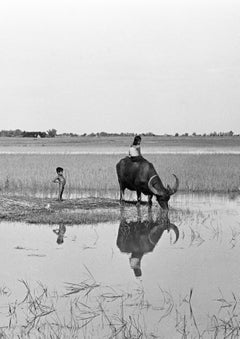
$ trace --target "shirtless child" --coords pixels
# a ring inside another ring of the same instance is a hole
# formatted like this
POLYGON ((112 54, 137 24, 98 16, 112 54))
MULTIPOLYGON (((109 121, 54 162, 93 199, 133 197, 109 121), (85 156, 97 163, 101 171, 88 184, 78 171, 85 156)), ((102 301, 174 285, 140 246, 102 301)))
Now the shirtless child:
POLYGON ((53 181, 54 183, 58 183, 59 184, 59 188, 58 201, 62 201, 63 200, 62 197, 64 189, 66 182, 66 180, 64 176, 63 175, 63 168, 59 167, 56 168, 57 176, 53 181))

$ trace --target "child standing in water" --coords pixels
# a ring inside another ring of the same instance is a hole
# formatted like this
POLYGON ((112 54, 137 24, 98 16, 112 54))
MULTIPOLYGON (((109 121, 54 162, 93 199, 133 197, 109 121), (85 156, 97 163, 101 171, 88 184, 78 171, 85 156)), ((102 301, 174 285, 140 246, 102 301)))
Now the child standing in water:
POLYGON ((132 160, 135 159, 139 159, 137 158, 141 157, 141 148, 140 150, 141 137, 142 136, 138 135, 134 137, 134 140, 130 147, 129 152, 129 156, 132 160))
POLYGON ((57 176, 53 181, 54 183, 58 183, 59 184, 59 188, 58 201, 62 201, 63 200, 62 197, 64 189, 66 182, 66 180, 64 176, 63 175, 63 168, 59 167, 56 168, 57 176))

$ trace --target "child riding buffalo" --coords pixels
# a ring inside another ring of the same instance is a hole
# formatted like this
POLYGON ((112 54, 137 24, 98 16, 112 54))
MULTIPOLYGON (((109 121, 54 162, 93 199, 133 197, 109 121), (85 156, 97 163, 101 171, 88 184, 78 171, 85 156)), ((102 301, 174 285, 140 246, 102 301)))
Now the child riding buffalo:
POLYGON ((140 145, 141 141, 141 137, 142 136, 138 135, 134 137, 134 140, 130 147, 129 152, 129 157, 134 161, 140 160, 142 158, 140 145))

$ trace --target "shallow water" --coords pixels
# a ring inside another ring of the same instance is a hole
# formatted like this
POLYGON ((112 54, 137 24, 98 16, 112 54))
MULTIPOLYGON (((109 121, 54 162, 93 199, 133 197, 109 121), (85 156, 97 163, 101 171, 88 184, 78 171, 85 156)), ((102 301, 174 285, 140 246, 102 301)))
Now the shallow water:
MULTIPOLYGON (((123 291, 130 294, 137 294, 138 300, 144 296, 144 306, 141 310, 146 321, 146 332, 166 338, 180 338, 184 316, 189 320, 189 326, 195 334, 208 328, 212 315, 221 315, 221 303, 218 299, 232 300, 233 294, 238 295, 240 291, 240 274, 238 270, 240 254, 240 198, 236 197, 201 195, 178 195, 171 200, 171 209, 168 216, 169 220, 160 214, 158 209, 155 205, 151 214, 146 206, 141 206, 140 211, 134 206, 126 206, 119 214, 119 221, 114 223, 78 226, 59 226, 29 225, 17 223, 1 223, 0 272, 1 270, 0 292, 7 288, 8 293, 0 293, 1 305, 6 304, 8 300, 24 299, 25 287, 19 280, 24 279, 33 289, 39 281, 60 295, 66 292, 66 282, 77 283, 87 280, 99 283, 103 287, 98 293, 103 293, 104 288, 114 287, 114 291, 123 291), (140 265, 142 276, 136 277, 129 261, 131 248, 141 257, 140 265), (179 239, 175 244, 176 226, 179 232, 179 239), (176 225, 174 229, 167 230, 170 224, 176 225), (188 301, 192 289, 191 308, 188 301), (140 247, 145 248, 141 252, 140 247)), ((0 326, 4 326, 7 320, 3 311, 0 315, 0 326)), ((119 305, 111 303, 111 312, 115 312, 119 305)), ((134 312, 139 312, 140 303, 136 303, 137 307, 134 312)), ((125 308, 131 308, 128 303, 125 308)))

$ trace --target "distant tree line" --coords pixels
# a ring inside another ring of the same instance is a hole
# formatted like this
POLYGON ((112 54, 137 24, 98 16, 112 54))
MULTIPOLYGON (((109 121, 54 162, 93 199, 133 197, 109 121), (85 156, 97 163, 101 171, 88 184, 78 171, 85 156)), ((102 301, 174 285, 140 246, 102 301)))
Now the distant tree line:
MULTIPOLYGON (((19 129, 13 130, 0 130, 0 137, 20 137, 43 138, 53 138, 57 136, 62 137, 80 137, 78 136, 87 137, 102 137, 123 136, 132 137, 136 135, 136 133, 130 132, 114 133, 102 132, 98 132, 94 133, 94 132, 88 134, 86 133, 81 134, 73 133, 65 133, 57 134, 57 130, 53 128, 46 131, 23 131, 19 129)), ((217 132, 215 131, 208 134, 204 133, 205 134, 198 134, 194 132, 191 134, 187 133, 179 134, 181 133, 169 134, 155 134, 151 132, 141 133, 142 136, 153 136, 176 137, 225 137, 240 136, 240 134, 236 134, 232 131, 226 132, 217 132)))
MULTIPOLYGON (((177 133, 176 132, 174 136, 177 137, 182 136, 186 137, 190 136, 195 137, 230 137, 236 135, 234 136, 239 136, 239 134, 234 134, 234 132, 233 131, 225 132, 217 132, 215 131, 208 134, 204 133, 202 134, 198 134, 195 132, 191 133, 193 134, 186 133, 182 134, 177 133)), ((170 136, 172 135, 167 135, 170 136)))
MULTIPOLYGON (((182 134, 178 133, 172 134, 155 134, 151 132, 145 133, 141 133, 142 136, 155 136, 174 137, 223 137, 240 136, 240 134, 234 134, 233 130, 228 132, 212 132, 208 134, 204 133, 205 134, 198 134, 194 132, 192 134, 188 133, 184 133, 182 134)), ((93 137, 97 137, 116 136, 127 136, 132 137, 136 135, 136 133, 113 133, 101 132, 93 133, 93 132, 89 134, 85 133, 80 135, 86 137, 88 136, 93 137)), ((71 136, 72 133, 68 134, 63 134, 66 135, 71 136)))
MULTIPOLYGON (((136 135, 136 133, 129 132, 128 134, 128 132, 122 133, 124 132, 120 133, 115 133, 101 132, 93 133, 93 132, 89 134, 85 133, 80 136, 88 136, 97 137, 118 136, 127 136, 132 137, 136 135)), ((142 136, 155 136, 157 135, 151 132, 147 132, 149 133, 141 133, 142 136)))
POLYGON ((0 133, 0 137, 21 137, 42 138, 49 137, 51 138, 57 136, 57 130, 55 129, 49 129, 47 132, 43 131, 22 131, 19 129, 15 129, 17 130, 1 130, 0 133))

